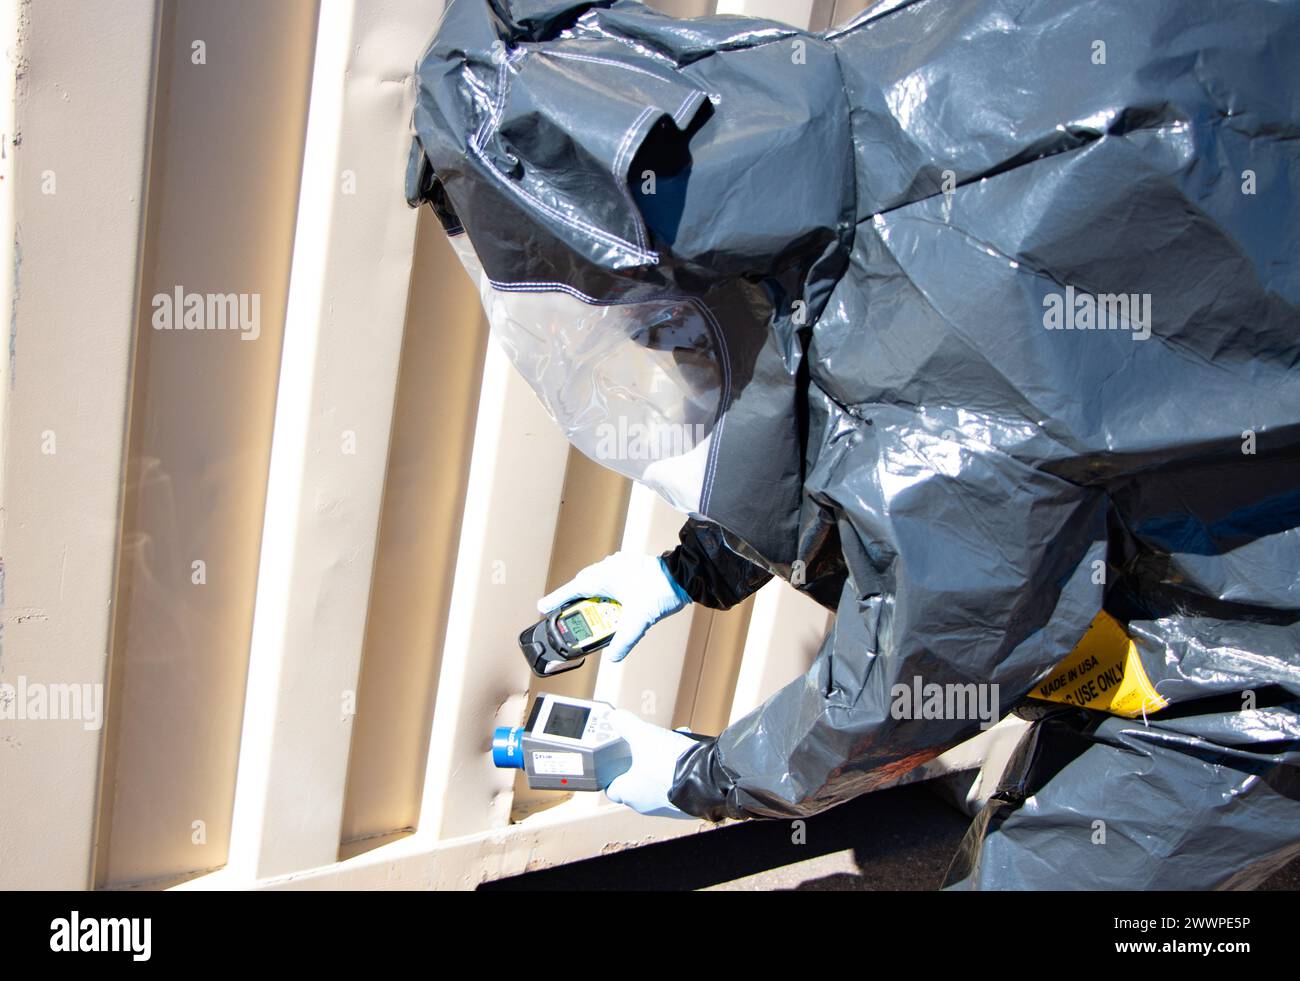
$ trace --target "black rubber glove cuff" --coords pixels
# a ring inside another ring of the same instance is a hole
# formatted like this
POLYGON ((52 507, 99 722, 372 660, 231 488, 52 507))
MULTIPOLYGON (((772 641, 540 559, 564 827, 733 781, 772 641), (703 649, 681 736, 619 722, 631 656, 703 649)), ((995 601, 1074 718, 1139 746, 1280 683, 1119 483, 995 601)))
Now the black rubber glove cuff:
POLYGON ((694 602, 713 609, 726 610, 742 601, 772 578, 771 572, 738 554, 727 545, 723 531, 711 523, 690 519, 679 532, 679 545, 662 556, 669 573, 694 602))
POLYGON ((729 818, 748 817, 728 802, 734 783, 718 761, 716 736, 700 738, 697 745, 687 750, 678 761, 673 784, 668 794, 669 801, 687 814, 716 822, 729 818))

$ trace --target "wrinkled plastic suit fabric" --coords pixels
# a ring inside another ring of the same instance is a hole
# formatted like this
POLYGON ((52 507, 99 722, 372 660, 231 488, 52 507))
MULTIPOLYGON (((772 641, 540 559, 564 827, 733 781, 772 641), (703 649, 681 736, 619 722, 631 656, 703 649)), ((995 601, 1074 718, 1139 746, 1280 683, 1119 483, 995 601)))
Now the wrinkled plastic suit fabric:
MULTIPOLYGON (((1037 716, 1004 788, 975 824, 949 877, 950 886, 998 888, 1089 886, 1247 887, 1295 853, 1300 837, 1300 158, 1300 4, 1267 0, 886 0, 844 27, 819 35, 748 17, 673 20, 634 3, 452 0, 421 63, 407 199, 432 205, 452 237, 467 236, 486 291, 560 294, 593 307, 690 302, 693 348, 674 351, 679 325, 646 350, 710 379, 707 439, 684 479, 696 481, 670 571, 697 602, 726 609, 778 574, 838 614, 812 669, 683 759, 670 797, 684 811, 712 818, 805 816, 887 783, 980 730, 981 719, 900 709, 898 693, 928 685, 995 693, 1001 713, 1016 706, 1072 650, 1102 608, 1124 624, 1167 710, 1133 721, 1068 707, 1037 716), (1106 847, 1095 845, 1096 821, 1108 822, 1106 847)), ((579 365, 592 393, 613 390, 600 364, 579 365)), ((542 372, 516 361, 549 407, 558 404, 542 372)))
POLYGON ((1025 709, 1034 720, 996 794, 978 814, 948 872, 946 886, 951 889, 1071 888, 1076 889, 1257 889, 1279 867, 1300 856, 1296 819, 1300 790, 1300 754, 1296 750, 1300 729, 1293 705, 1238 711, 1230 699, 1173 710, 1145 724, 1066 706, 1025 709))

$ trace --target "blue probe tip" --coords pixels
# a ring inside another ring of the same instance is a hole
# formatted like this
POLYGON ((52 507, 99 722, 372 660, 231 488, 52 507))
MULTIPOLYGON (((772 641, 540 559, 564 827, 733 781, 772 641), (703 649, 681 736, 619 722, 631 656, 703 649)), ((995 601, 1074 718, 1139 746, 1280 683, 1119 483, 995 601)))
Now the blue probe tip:
POLYGON ((522 727, 497 727, 494 731, 492 743, 492 755, 495 766, 499 768, 513 768, 524 769, 524 763, 522 745, 522 727))

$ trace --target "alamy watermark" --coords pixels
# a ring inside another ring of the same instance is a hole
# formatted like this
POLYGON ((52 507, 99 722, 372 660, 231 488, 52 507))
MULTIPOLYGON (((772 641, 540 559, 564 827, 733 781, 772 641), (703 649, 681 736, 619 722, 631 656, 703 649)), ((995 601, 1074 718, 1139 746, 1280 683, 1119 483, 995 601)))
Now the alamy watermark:
POLYGON ((630 423, 626 417, 619 417, 616 422, 602 423, 596 427, 596 457, 601 460, 659 460, 681 456, 705 441, 709 430, 702 424, 630 423))
POLYGON ((980 720, 980 729, 986 729, 997 723, 1001 717, 999 685, 995 683, 925 683, 922 677, 914 676, 910 685, 904 682, 896 683, 891 689, 890 717, 900 720, 980 720))
POLYGON ((261 293, 188 293, 178 284, 172 293, 159 293, 154 295, 151 302, 153 310, 151 322, 154 330, 235 330, 241 332, 241 340, 256 340, 260 335, 261 293))
POLYGON ((152 920, 148 917, 106 917, 82 916, 78 910, 72 910, 68 916, 55 918, 50 924, 50 950, 54 952, 116 952, 129 953, 136 962, 148 961, 151 956, 151 934, 152 920))
POLYGON ((1152 322, 1152 296, 1147 293, 1117 293, 1095 294, 1078 291, 1072 286, 1066 286, 1064 292, 1050 292, 1043 297, 1043 326, 1049 330, 1131 330, 1133 340, 1144 340, 1150 337, 1152 322))
POLYGON ((25 675, 19 675, 16 684, 0 683, 0 721, 59 720, 80 721, 86 731, 97 731, 103 727, 104 693, 102 683, 52 683, 30 682, 25 675))

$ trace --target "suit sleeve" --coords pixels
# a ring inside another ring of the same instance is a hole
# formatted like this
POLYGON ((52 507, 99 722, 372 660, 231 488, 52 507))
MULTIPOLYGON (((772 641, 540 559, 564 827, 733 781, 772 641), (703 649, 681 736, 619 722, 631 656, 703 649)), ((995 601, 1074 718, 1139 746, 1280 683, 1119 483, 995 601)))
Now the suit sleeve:
POLYGON ((770 571, 746 558, 728 543, 728 538, 718 525, 692 518, 680 529, 678 546, 662 556, 674 579, 695 602, 712 609, 727 610, 741 602, 772 578, 770 571))
MULTIPOLYGON (((1105 495, 1030 469, 1003 455, 973 458, 960 477, 935 472, 904 487, 867 535, 841 536, 849 576, 844 585, 833 625, 811 667, 715 738, 693 747, 679 760, 669 799, 684 812, 709 819, 806 817, 868 791, 884 787, 1001 718, 1079 641, 1102 603, 1102 588, 1090 573, 1106 557, 1105 495), (1022 490, 1021 507, 1009 507, 999 492, 1013 478, 1022 490), (971 535, 972 525, 989 537, 971 535)), ((860 443, 878 467, 893 466, 904 447, 871 447, 860 443)), ((868 476, 869 459, 846 472, 859 483, 868 476)), ((866 527, 866 512, 844 522, 845 528, 866 527)))

